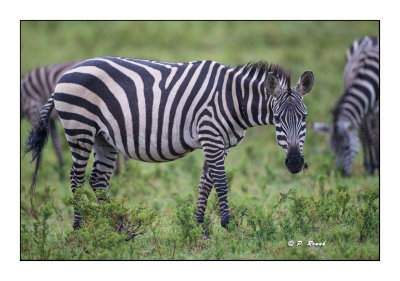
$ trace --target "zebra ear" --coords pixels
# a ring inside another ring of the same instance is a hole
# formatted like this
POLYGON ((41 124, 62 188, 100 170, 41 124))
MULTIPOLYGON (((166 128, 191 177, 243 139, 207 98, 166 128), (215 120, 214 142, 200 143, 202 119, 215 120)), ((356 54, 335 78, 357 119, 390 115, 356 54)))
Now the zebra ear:
POLYGON ((269 72, 266 77, 265 83, 266 89, 268 94, 274 96, 275 98, 279 97, 279 96, 282 92, 280 85, 279 80, 272 72, 269 72))
POLYGON ((333 128, 331 124, 319 123, 311 123, 310 126, 310 128, 317 132, 324 133, 332 133, 332 130, 333 128))
POLYGON ((300 78, 295 88, 297 92, 303 96, 309 93, 311 90, 313 86, 314 82, 314 76, 312 72, 313 71, 305 71, 301 77, 300 78))

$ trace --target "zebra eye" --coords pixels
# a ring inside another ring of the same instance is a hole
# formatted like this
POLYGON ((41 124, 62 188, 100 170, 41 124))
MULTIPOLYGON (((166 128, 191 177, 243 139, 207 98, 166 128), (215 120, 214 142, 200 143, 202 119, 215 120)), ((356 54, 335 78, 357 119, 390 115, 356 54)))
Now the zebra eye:
POLYGON ((279 116, 275 115, 274 118, 274 122, 276 123, 280 123, 280 120, 279 116))
POLYGON ((305 122, 306 120, 307 115, 305 115, 302 117, 302 121, 305 122))

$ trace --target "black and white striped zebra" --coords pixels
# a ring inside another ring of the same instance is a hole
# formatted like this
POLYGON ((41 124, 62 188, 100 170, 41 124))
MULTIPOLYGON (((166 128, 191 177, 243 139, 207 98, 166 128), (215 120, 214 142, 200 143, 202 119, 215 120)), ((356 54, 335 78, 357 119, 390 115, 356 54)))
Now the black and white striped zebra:
POLYGON ((359 130, 364 152, 364 166, 369 174, 373 174, 375 168, 379 168, 379 97, 380 93, 379 88, 379 38, 373 37, 366 37, 355 41, 347 51, 347 62, 344 71, 344 92, 337 104, 333 112, 333 125, 318 123, 314 123, 312 127, 318 131, 330 133, 330 145, 332 150, 336 155, 336 159, 339 167, 342 168, 345 175, 349 175, 355 157, 359 149, 359 140, 357 133, 359 130))
MULTIPOLYGON (((281 67, 262 62, 248 64, 231 68, 213 61, 198 61, 186 63, 171 63, 136 59, 109 57, 100 57, 85 61, 63 75, 26 141, 26 151, 33 151, 33 158, 39 157, 45 141, 47 121, 53 107, 55 107, 63 125, 73 158, 73 166, 71 170, 71 188, 73 192, 84 183, 85 170, 91 151, 94 150, 94 163, 89 182, 93 190, 107 190, 118 150, 130 158, 148 162, 160 162, 171 161, 182 157, 196 149, 203 149, 205 158, 199 187, 197 221, 202 223, 208 197, 213 186, 217 192, 222 226, 226 226, 230 219, 227 196, 228 189, 224 161, 230 148, 235 146, 241 142, 247 128, 259 125, 275 124, 278 144, 283 147, 287 155, 285 165, 292 174, 301 171, 304 163, 302 152, 306 131, 305 118, 307 114, 303 100, 303 96, 310 92, 313 85, 314 78, 311 71, 305 71, 294 88, 290 88, 290 74, 281 67)), ((75 212, 73 227, 80 228, 80 215, 75 212)))
MULTIPOLYGON (((32 70, 26 73, 21 81, 20 95, 21 99, 20 110, 21 118, 25 118, 31 121, 35 121, 39 113, 39 111, 51 96, 54 91, 56 85, 62 74, 71 69, 75 65, 79 63, 79 61, 74 61, 61 64, 40 67, 32 70)), ((52 141, 58 160, 60 166, 63 166, 64 162, 62 156, 61 144, 57 128, 56 121, 58 117, 55 112, 50 115, 49 126, 52 141)))

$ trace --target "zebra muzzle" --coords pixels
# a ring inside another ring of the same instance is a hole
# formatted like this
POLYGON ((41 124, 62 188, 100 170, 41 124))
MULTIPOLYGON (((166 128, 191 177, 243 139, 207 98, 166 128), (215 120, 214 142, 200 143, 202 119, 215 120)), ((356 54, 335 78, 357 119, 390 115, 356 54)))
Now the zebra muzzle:
POLYGON ((304 163, 304 156, 295 148, 291 148, 289 151, 285 160, 285 166, 287 167, 288 171, 294 174, 299 172, 302 170, 304 163))

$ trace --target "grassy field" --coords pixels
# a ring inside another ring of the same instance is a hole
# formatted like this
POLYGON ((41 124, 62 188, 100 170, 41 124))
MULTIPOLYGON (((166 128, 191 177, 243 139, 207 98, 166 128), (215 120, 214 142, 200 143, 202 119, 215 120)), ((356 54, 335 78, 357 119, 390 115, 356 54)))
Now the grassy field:
MULTIPOLYGON (((111 179, 109 204, 98 205, 95 201, 87 181, 78 199, 73 201, 68 176, 72 161, 64 136, 64 159, 68 162, 63 170, 59 169, 53 146, 47 144, 38 176, 36 196, 32 198, 28 194, 34 168, 28 155, 23 158, 24 142, 30 128, 29 121, 21 120, 21 259, 73 259, 142 259, 213 260, 217 259, 322 260, 379 260, 379 176, 368 177, 362 166, 362 153, 357 156, 351 177, 343 178, 335 166, 335 160, 327 145, 329 138, 308 130, 304 151, 305 159, 309 167, 307 171, 294 175, 288 173, 284 165, 285 153, 276 143, 274 128, 270 126, 253 128, 248 131, 242 144, 232 150, 226 160, 230 206, 234 219, 227 231, 219 225, 217 197, 213 190, 207 207, 205 224, 210 234, 210 239, 201 239, 202 228, 195 223, 195 205, 203 158, 202 151, 196 151, 177 161, 161 164, 152 164, 130 161, 120 175, 111 179), (126 236, 115 232, 115 219, 127 219, 140 228, 132 233, 141 234, 126 242, 126 236), (73 204, 83 206, 87 209, 83 230, 72 231, 73 204), (308 241, 325 242, 323 246, 307 247, 308 241), (288 240, 302 241, 302 245, 289 247, 288 240)), ((368 35, 379 35, 379 22, 21 22, 21 77, 30 69, 40 66, 105 55, 144 58, 177 62, 208 59, 231 65, 263 60, 281 64, 291 71, 294 82, 306 70, 312 70, 315 77, 315 84, 311 94, 303 98, 308 110, 308 122, 331 122, 330 112, 342 91, 342 73, 345 62, 345 51, 353 40, 368 35)), ((87 176, 91 169, 91 160, 87 170, 87 176)))

